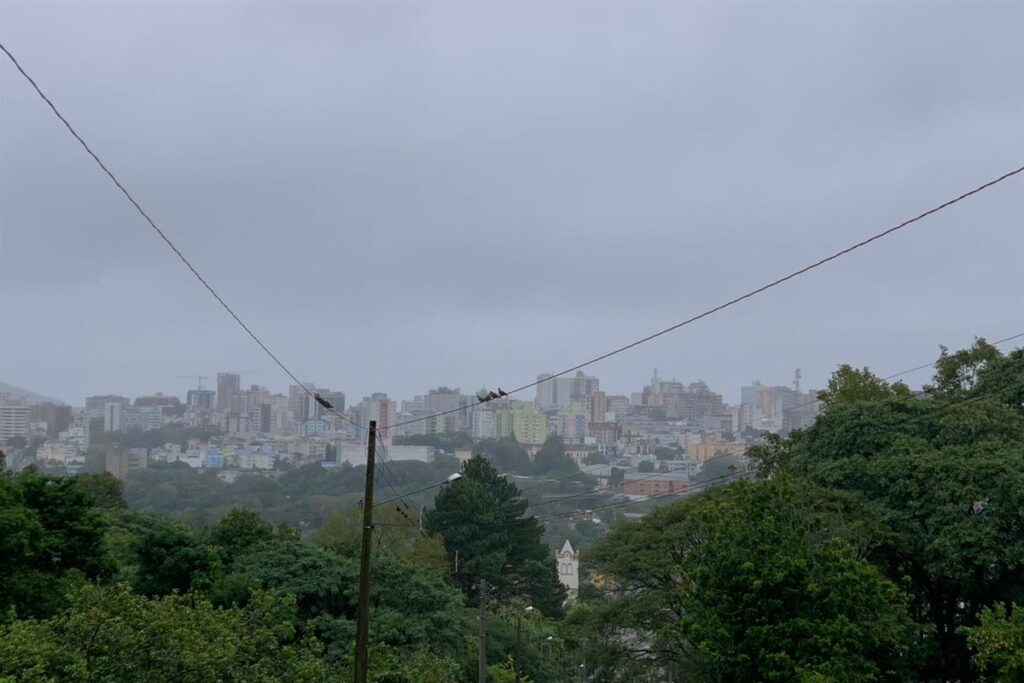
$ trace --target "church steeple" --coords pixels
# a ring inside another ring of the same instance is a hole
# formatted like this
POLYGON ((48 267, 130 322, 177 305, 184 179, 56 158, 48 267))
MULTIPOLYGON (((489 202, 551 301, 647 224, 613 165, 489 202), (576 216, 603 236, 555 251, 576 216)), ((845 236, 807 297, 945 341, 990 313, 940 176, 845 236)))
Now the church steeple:
POLYGON ((558 566, 558 577, 560 582, 565 586, 567 593, 567 602, 574 602, 577 598, 579 586, 579 552, 573 548, 570 541, 567 538, 561 549, 556 555, 558 566))

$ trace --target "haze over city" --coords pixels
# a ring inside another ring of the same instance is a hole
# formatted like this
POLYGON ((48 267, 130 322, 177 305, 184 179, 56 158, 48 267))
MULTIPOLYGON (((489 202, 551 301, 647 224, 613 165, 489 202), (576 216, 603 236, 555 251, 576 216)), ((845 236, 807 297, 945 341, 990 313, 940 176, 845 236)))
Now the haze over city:
MULTIPOLYGON (((1020 88, 1020 8, 1009 4, 788 6, 604 5, 581 10, 573 5, 211 5, 197 18, 189 5, 4 4, 0 36, 200 271, 296 374, 358 397, 379 391, 406 398, 441 384, 465 388, 524 383, 669 325, 913 215, 1008 169, 1019 154, 1024 101, 1020 88)), ((248 381, 284 392, 290 382, 201 289, 6 63, 3 67, 1 380, 76 404, 96 393, 183 393, 195 383, 178 376, 238 369, 248 381)), ((939 348, 1012 334, 1022 312, 1016 274, 1024 244, 1022 193, 1002 186, 794 282, 592 368, 611 392, 629 393, 656 368, 687 383, 702 378, 734 402, 750 380, 786 385, 800 366, 806 386, 821 386, 838 363, 868 365, 883 375, 931 361, 939 348)))
POLYGON ((937 2, 268 2, 4 1, 0 7, 0 682, 560 683, 1024 681, 1024 40, 1024 4, 984 0, 937 2))

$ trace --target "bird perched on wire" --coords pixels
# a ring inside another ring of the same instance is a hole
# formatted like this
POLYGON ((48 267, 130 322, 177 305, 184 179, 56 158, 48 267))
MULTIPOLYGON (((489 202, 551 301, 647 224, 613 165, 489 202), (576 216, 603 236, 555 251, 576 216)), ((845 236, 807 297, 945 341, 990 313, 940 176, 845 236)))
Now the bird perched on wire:
POLYGON ((498 396, 503 398, 508 396, 509 394, 503 390, 499 387, 498 390, 498 396))
POLYGON ((319 395, 319 393, 315 393, 314 398, 320 405, 329 410, 333 410, 333 405, 328 401, 319 395))
POLYGON ((491 401, 498 398, 505 394, 500 394, 494 391, 489 391, 485 389, 481 389, 476 395, 476 397, 480 403, 491 401))

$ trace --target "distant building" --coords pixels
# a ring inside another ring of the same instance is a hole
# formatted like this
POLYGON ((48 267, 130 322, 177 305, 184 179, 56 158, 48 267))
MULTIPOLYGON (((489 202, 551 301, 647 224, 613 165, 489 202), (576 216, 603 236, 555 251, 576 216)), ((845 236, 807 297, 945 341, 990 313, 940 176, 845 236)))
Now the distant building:
POLYGON ((164 406, 130 406, 121 410, 121 427, 110 431, 149 431, 161 428, 164 423, 164 406))
POLYGON ((462 395, 459 388, 440 387, 429 391, 425 398, 424 407, 427 415, 433 416, 425 421, 425 433, 451 433, 466 432, 468 428, 467 411, 461 409, 472 405, 476 402, 475 398, 462 395))
POLYGON ((542 445, 548 436, 547 419, 545 414, 539 411, 533 404, 519 401, 512 401, 509 406, 498 409, 495 414, 495 438, 513 438, 522 444, 542 445))
POLYGON ((187 407, 193 410, 213 410, 215 407, 215 391, 207 389, 195 389, 187 391, 186 402, 187 407))
POLYGON ((566 456, 572 459, 578 467, 585 466, 588 459, 593 456, 599 453, 598 449, 594 446, 578 444, 567 444, 564 448, 566 456))
POLYGON ((617 422, 612 422, 604 421, 602 422, 591 422, 589 426, 590 435, 595 439, 597 443, 606 446, 613 446, 620 440, 622 432, 621 424, 617 422))
POLYGON ((659 473, 655 474, 630 472, 624 474, 624 479, 621 491, 627 495, 653 497, 673 495, 687 493, 689 486, 689 478, 687 474, 680 472, 659 473))
POLYGON ((593 394, 599 390, 599 381, 597 377, 585 375, 582 371, 578 371, 573 377, 553 377, 547 374, 538 375, 537 380, 535 404, 538 409, 545 412, 558 409, 569 408, 571 404, 575 402, 586 405, 593 394))
POLYGON ((470 420, 470 435, 475 439, 491 439, 495 438, 495 411, 485 406, 481 406, 472 410, 470 420))
POLYGON ((124 481, 131 470, 146 468, 148 463, 147 448, 122 448, 113 444, 108 450, 105 457, 105 470, 120 480, 124 481))
POLYGON ((220 449, 211 446, 202 454, 201 465, 202 468, 213 469, 220 469, 224 467, 225 462, 225 458, 220 449))
POLYGON ((318 418, 320 414, 320 407, 314 397, 318 390, 315 384, 306 382, 300 385, 293 385, 289 387, 288 406, 293 421, 298 424, 318 418))
POLYGON ((755 380, 754 384, 741 388, 741 404, 739 409, 738 426, 740 430, 749 429, 778 433, 784 435, 795 429, 807 427, 813 423, 818 412, 818 404, 816 393, 812 391, 804 393, 795 388, 784 386, 766 386, 755 380))
POLYGON ((72 410, 70 406, 48 402, 44 402, 31 406, 31 422, 45 422, 47 435, 51 437, 55 437, 62 431, 66 430, 72 424, 72 410))
POLYGON ((607 412, 613 413, 615 421, 620 421, 629 415, 631 408, 630 397, 619 395, 606 396, 607 412))
POLYGON ((218 373, 217 378, 216 405, 217 410, 221 412, 227 412, 230 410, 232 399, 235 393, 240 390, 240 376, 236 373, 218 373))
MULTIPOLYGON (((412 446, 408 445, 398 446, 393 445, 387 447, 386 452, 378 448, 376 452, 378 458, 386 457, 388 461, 414 460, 422 462, 430 462, 433 458, 434 449, 427 446, 412 446)), ((340 464, 346 462, 353 465, 365 465, 367 453, 365 445, 346 443, 338 444, 336 464, 340 464)))
POLYGON ((125 423, 124 414, 127 406, 119 401, 108 401, 103 408, 103 430, 106 432, 117 432, 125 430, 125 423))
POLYGON ((748 445, 742 442, 712 441, 691 444, 688 448, 689 459, 696 463, 703 463, 712 458, 726 455, 741 456, 745 455, 748 445))
POLYGON ((376 421, 378 430, 384 431, 386 442, 394 435, 384 430, 397 422, 397 410, 395 402, 388 399, 387 394, 378 392, 372 394, 361 401, 357 408, 358 417, 356 421, 362 425, 368 425, 370 421, 376 421))
POLYGON ((36 452, 36 459, 40 462, 52 463, 61 465, 74 464, 81 459, 81 454, 76 444, 69 442, 50 441, 41 445, 36 452))
POLYGON ((326 400, 333 406, 333 410, 338 413, 344 413, 346 406, 346 394, 342 391, 334 391, 325 389, 320 392, 322 397, 326 400))
POLYGON ((9 399, 3 394, 0 398, 0 441, 5 441, 13 437, 20 437, 27 438, 30 430, 31 414, 31 408, 21 399, 9 399))
POLYGON ((167 395, 158 392, 158 393, 148 396, 139 396, 134 400, 134 406, 141 407, 177 407, 181 405, 181 401, 177 396, 167 395))
POLYGON ((126 397, 115 395, 97 395, 85 398, 85 409, 97 415, 101 414, 105 410, 105 406, 109 403, 119 403, 126 408, 130 404, 130 400, 126 397))
POLYGON ((301 437, 306 437, 325 433, 331 430, 331 426, 326 420, 318 419, 312 419, 298 425, 298 435, 301 437))
POLYGON ((575 602, 578 597, 579 587, 579 552, 574 550, 568 538, 556 555, 559 582, 566 588, 567 596, 567 602, 575 602))

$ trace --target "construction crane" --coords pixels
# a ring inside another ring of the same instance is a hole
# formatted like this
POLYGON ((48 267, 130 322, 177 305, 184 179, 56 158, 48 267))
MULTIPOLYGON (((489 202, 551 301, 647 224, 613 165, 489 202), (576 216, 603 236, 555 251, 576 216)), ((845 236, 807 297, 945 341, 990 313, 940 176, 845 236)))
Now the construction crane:
POLYGON ((209 378, 200 374, 198 375, 186 375, 172 376, 175 378, 182 378, 197 379, 197 390, 203 390, 203 381, 209 378))

